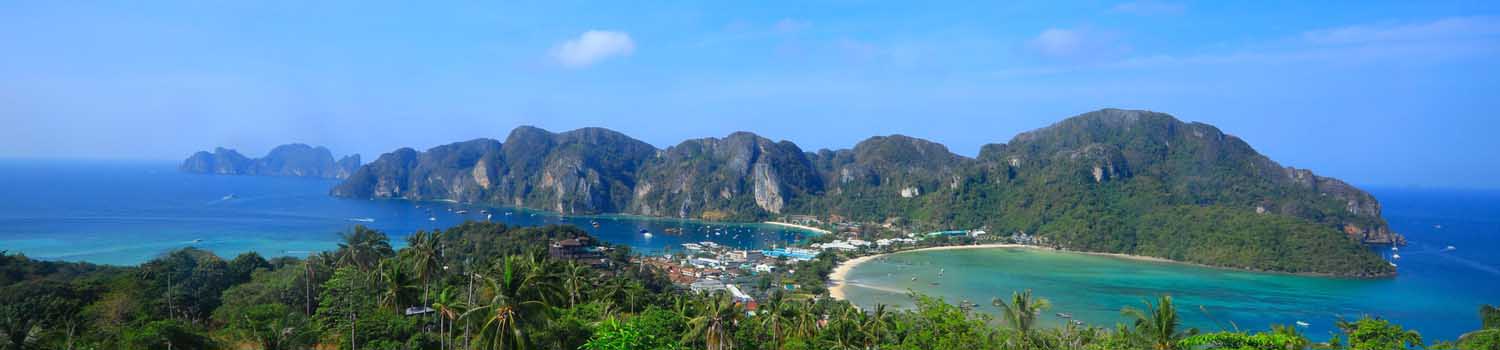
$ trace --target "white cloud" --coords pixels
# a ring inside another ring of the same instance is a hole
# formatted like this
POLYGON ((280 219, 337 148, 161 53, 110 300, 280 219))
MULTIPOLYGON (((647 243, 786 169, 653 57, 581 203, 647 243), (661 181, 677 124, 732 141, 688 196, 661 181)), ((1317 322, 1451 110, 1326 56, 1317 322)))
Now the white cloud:
POLYGON ((1129 52, 1131 48, 1121 41, 1117 35, 1112 32, 1082 29, 1048 28, 1026 43, 1028 48, 1043 56, 1061 59, 1081 59, 1090 60, 1113 59, 1129 52))
POLYGON ((615 31, 591 30, 583 33, 577 38, 569 40, 560 44, 553 49, 552 54, 562 65, 574 68, 586 67, 608 58, 619 56, 629 56, 635 52, 635 44, 628 33, 615 31))
POLYGON ((1380 25, 1360 25, 1310 31, 1303 34, 1303 39, 1315 44, 1363 44, 1383 42, 1399 42, 1445 40, 1478 38, 1500 35, 1500 17, 1451 17, 1423 23, 1392 24, 1380 25))
POLYGON ((1186 9, 1185 5, 1149 0, 1143 0, 1117 4, 1116 6, 1112 7, 1112 11, 1137 15, 1178 15, 1184 13, 1186 9))
POLYGON ((1041 32, 1036 38, 1032 39, 1029 43, 1032 48, 1045 55, 1057 57, 1070 56, 1076 54, 1083 47, 1083 40, 1082 35, 1079 31, 1073 30, 1053 28, 1049 28, 1041 32))

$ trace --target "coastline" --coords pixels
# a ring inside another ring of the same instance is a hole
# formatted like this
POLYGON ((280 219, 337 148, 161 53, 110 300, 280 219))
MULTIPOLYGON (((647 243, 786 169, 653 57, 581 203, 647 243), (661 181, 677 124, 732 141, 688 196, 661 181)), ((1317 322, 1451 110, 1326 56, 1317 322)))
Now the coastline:
POLYGON ((767 224, 771 225, 787 227, 799 229, 814 232, 821 234, 829 234, 832 232, 827 230, 809 226, 795 224, 782 222, 772 221, 764 221, 763 224, 767 224))
POLYGON ((1041 246, 1007 243, 943 246, 919 248, 862 256, 842 262, 828 275, 828 292, 830 297, 836 300, 847 300, 844 288, 847 284, 847 275, 854 268, 861 264, 877 258, 893 254, 928 251, 960 250, 965 249, 996 249, 1000 248, 1023 249, 1030 249, 1066 253, 1099 256, 1147 262, 1166 263, 1242 272, 1276 274, 1312 277, 1331 278, 1350 278, 1363 279, 1358 277, 1349 277, 1320 273, 1296 273, 1272 271, 1263 271, 1217 266, 1174 260, 1156 257, 1126 254, 1064 250, 1041 246))

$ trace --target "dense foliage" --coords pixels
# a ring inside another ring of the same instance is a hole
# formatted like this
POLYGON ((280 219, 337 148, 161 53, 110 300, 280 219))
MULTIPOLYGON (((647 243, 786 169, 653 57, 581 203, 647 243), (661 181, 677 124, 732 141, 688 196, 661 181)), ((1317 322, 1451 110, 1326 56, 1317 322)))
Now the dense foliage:
MULTIPOLYGON (((1121 311, 1131 322, 1105 328, 1071 324, 1052 325, 1037 321, 1051 303, 1024 290, 986 306, 957 305, 915 294, 915 308, 897 311, 881 306, 867 311, 824 297, 821 286, 838 258, 828 255, 798 265, 790 279, 803 287, 790 292, 778 288, 753 309, 723 293, 695 294, 672 284, 653 268, 630 262, 628 249, 614 246, 601 266, 548 258, 547 242, 587 235, 576 228, 559 226, 516 228, 494 223, 468 223, 445 230, 415 233, 396 251, 384 234, 358 226, 344 235, 338 250, 299 258, 265 259, 250 252, 227 261, 205 251, 189 248, 170 252, 138 267, 106 267, 87 264, 35 261, 19 255, 0 254, 0 349, 703 349, 1305 349, 1398 349, 1426 344, 1419 335, 1386 320, 1367 318, 1341 323, 1342 334, 1329 343, 1314 344, 1293 328, 1277 326, 1264 333, 1225 331, 1204 333, 1180 326, 1172 299, 1164 296, 1121 311), (992 318, 974 307, 994 307, 1002 317, 992 318)), ((1482 308, 1485 329, 1439 345, 1469 349, 1493 349, 1496 343, 1495 308, 1482 308)))

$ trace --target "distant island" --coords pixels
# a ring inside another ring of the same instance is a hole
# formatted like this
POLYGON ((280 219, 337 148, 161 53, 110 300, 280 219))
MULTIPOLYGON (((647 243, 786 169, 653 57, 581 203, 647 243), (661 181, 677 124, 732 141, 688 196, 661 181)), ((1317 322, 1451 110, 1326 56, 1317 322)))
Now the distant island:
POLYGON ((234 150, 220 147, 211 152, 200 151, 192 155, 179 166, 179 170, 184 172, 225 175, 298 176, 344 179, 352 175, 362 164, 358 154, 345 156, 335 160, 330 150, 324 147, 315 147, 304 144, 295 143, 278 146, 262 158, 248 158, 234 150))
POLYGON ((527 126, 514 129, 505 140, 477 139, 435 147, 424 152, 402 147, 360 168, 330 191, 335 196, 355 198, 394 198, 488 203, 551 210, 566 214, 618 213, 731 221, 783 220, 835 227, 855 223, 897 231, 972 229, 1004 235, 1021 234, 1042 237, 1055 248, 1147 256, 1209 265, 1267 271, 1371 277, 1395 274, 1395 268, 1363 244, 1404 244, 1404 237, 1389 230, 1375 197, 1339 180, 1281 165, 1256 152, 1249 144, 1208 124, 1182 122, 1169 115, 1150 111, 1105 109, 1072 117, 1047 127, 1017 135, 1009 143, 984 145, 975 159, 955 154, 939 143, 900 135, 872 137, 849 149, 806 152, 790 141, 774 141, 743 131, 720 138, 693 139, 663 150, 609 129, 587 128, 558 133, 527 126))

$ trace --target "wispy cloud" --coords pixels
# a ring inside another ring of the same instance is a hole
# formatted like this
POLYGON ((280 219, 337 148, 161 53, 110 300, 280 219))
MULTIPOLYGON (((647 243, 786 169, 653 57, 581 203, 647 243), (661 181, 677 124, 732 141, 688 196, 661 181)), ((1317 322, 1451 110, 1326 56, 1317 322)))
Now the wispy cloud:
MULTIPOLYGON (((1320 63, 1347 65, 1400 61, 1404 63, 1439 62, 1452 59, 1500 55, 1500 17, 1453 17, 1424 22, 1358 25, 1310 30, 1292 36, 1267 41, 1237 50, 1213 51, 1183 55, 1167 53, 1137 55, 1110 60, 1096 60, 1084 62, 1055 62, 1043 65, 1015 67, 997 71, 995 75, 1001 77, 1058 75, 1084 71, 1148 69, 1171 67, 1214 65, 1262 65, 1320 63)), ((1084 32, 1058 29, 1050 29, 1041 33, 1028 44, 1039 53, 1054 57, 1087 55, 1089 35, 1084 32)))
POLYGON ((1048 28, 1027 42, 1026 46, 1033 51, 1044 56, 1054 58, 1113 57, 1130 49, 1119 41, 1117 36, 1110 33, 1085 29, 1048 28))
POLYGON ((606 59, 619 56, 628 56, 634 53, 636 45, 628 33, 616 31, 591 30, 583 33, 577 38, 568 40, 558 45, 552 50, 552 54, 562 65, 572 68, 580 68, 589 66, 606 59))
POLYGON ((1375 25, 1358 25, 1310 31, 1303 34, 1303 38, 1309 42, 1317 44, 1363 44, 1383 42, 1396 42, 1465 39, 1500 36, 1500 17, 1461 17, 1447 18, 1429 22, 1375 25))
POLYGON ((1113 12, 1147 16, 1154 15, 1180 15, 1186 11, 1186 6, 1181 4, 1163 2, 1159 1, 1145 0, 1120 3, 1111 8, 1113 12))

